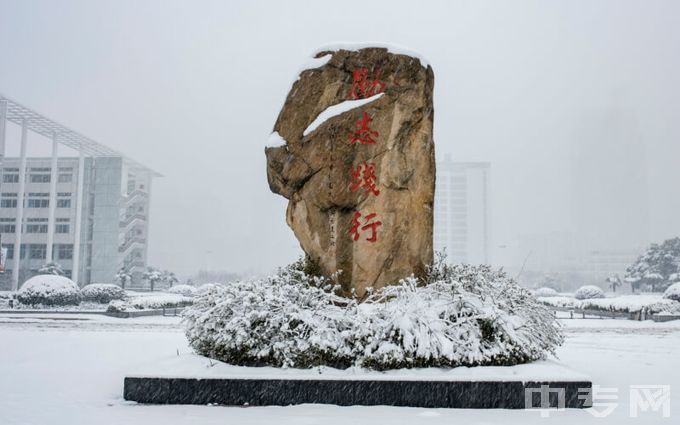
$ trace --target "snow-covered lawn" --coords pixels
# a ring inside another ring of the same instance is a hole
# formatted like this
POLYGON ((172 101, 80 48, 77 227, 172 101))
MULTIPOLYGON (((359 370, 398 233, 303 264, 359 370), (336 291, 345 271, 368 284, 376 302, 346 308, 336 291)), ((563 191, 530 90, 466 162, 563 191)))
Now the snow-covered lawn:
POLYGON ((574 410, 553 413, 546 420, 536 411, 433 409, 381 407, 342 407, 319 405, 255 408, 192 406, 146 406, 122 401, 122 385, 125 374, 154 359, 190 352, 176 318, 157 317, 132 319, 116 319, 85 315, 37 315, 1 315, 0 321, 0 424, 47 425, 165 424, 319 424, 328 425, 343 424, 570 424, 652 424, 677 423, 676 415, 680 415, 680 368, 676 367, 680 345, 680 324, 600 319, 563 320, 567 337, 564 346, 558 350, 561 363, 591 376, 595 385, 618 388, 620 404, 608 419, 596 418, 586 411, 574 410), (641 412, 638 419, 629 418, 629 388, 630 384, 666 384, 671 386, 671 419, 661 419, 661 413, 641 412))

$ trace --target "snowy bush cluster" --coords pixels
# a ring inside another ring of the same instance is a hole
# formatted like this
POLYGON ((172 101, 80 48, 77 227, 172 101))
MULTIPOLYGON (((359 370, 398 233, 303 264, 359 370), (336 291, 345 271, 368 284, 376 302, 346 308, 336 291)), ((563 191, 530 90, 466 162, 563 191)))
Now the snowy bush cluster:
POLYGON ((101 304, 107 304, 113 300, 122 300, 126 298, 126 293, 120 286, 113 284, 95 283, 87 285, 81 289, 81 294, 83 301, 93 302, 101 304))
POLYGON ((176 285, 169 288, 168 288, 167 292, 174 294, 178 294, 189 297, 193 296, 196 292, 196 287, 184 284, 183 284, 179 285, 176 285))
POLYGON ((586 285, 579 288, 575 293, 574 297, 579 300, 595 299, 600 298, 604 298, 605 296, 604 291, 600 288, 596 286, 592 285, 586 285))
POLYGON ((193 305, 183 313, 189 343, 200 354, 236 365, 267 365, 303 368, 323 365, 343 368, 357 366, 381 370, 414 367, 444 367, 517 364, 545 357, 563 341, 553 313, 502 272, 486 266, 450 266, 440 263, 431 268, 426 284, 419 284, 413 277, 371 293, 363 302, 334 295, 333 279, 310 277, 298 268, 291 266, 264 280, 237 282, 200 291, 193 305))
POLYGON ((558 297, 559 293, 555 290, 551 288, 547 287, 543 287, 533 290, 533 292, 534 296, 539 297, 558 297))
POLYGON ((78 305, 81 300, 81 294, 76 284, 66 277, 55 275, 37 275, 26 281, 18 292, 16 297, 19 302, 26 305, 36 305, 55 306, 78 305))
POLYGON ((663 295, 663 298, 676 301, 680 301, 680 282, 673 284, 667 288, 663 295))

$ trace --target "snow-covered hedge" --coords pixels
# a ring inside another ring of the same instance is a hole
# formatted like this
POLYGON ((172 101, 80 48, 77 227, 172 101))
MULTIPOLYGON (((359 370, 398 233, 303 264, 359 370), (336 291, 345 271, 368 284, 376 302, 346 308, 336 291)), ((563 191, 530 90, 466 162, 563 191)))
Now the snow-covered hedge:
POLYGON ((485 365, 510 365, 540 359, 553 352, 562 341, 558 325, 551 311, 501 271, 496 271, 487 266, 450 266, 438 264, 430 271, 427 285, 419 285, 414 278, 405 279, 398 284, 375 291, 363 303, 334 295, 331 279, 309 277, 300 270, 290 267, 265 280, 236 282, 199 293, 193 306, 187 308, 183 315, 188 339, 192 347, 200 354, 237 365, 267 365, 304 368, 320 365, 339 367, 357 366, 378 369, 437 366, 442 367, 485 365))
POLYGON ((667 288, 663 295, 663 298, 676 301, 680 301, 680 282, 673 284, 667 288))
POLYGON ((87 285, 81 289, 81 293, 83 301, 95 302, 102 304, 107 304, 113 300, 121 300, 126 298, 126 291, 119 286, 114 284, 97 283, 87 285))
POLYGON ((179 285, 176 285, 171 287, 166 291, 173 294, 178 294, 189 297, 193 296, 196 292, 196 287, 184 284, 183 284, 179 285))
POLYGON ((576 291, 574 295, 576 299, 581 300, 601 298, 605 297, 604 291, 600 288, 596 286, 592 285, 586 285, 581 287, 576 291))
POLYGON ((129 307, 137 309, 156 309, 182 307, 194 303, 192 298, 183 296, 178 294, 155 294, 153 295, 136 297, 129 300, 128 303, 129 307))
POLYGON ((27 305, 37 305, 54 306, 77 305, 81 302, 81 296, 79 290, 76 284, 66 277, 55 275, 39 275, 33 277, 25 282, 17 294, 17 300, 21 303, 27 305))
POLYGON ((555 297, 537 297, 538 301, 543 304, 548 305, 553 307, 570 308, 580 308, 580 301, 572 297, 560 296, 555 297))
POLYGON ((547 287, 540 287, 542 288, 535 289, 533 292, 536 297, 558 297, 559 293, 555 290, 551 288, 547 287))
POLYGON ((595 299, 579 300, 569 297, 539 297, 538 300, 542 303, 554 307, 558 307, 574 309, 593 310, 627 313, 636 313, 642 311, 649 313, 676 313, 680 312, 680 303, 667 299, 663 299, 659 294, 635 294, 633 295, 621 295, 616 297, 595 299))
POLYGON ((111 313, 121 313, 127 311, 128 307, 128 303, 123 300, 113 300, 108 304, 106 312, 111 313))

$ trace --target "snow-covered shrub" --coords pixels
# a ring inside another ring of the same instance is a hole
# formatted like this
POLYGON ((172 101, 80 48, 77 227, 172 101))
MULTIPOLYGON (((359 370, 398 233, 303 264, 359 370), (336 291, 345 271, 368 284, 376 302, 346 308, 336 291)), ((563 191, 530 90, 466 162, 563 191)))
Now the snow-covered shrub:
POLYGON ((604 298, 605 296, 604 291, 600 288, 596 286, 592 285, 586 285, 579 288, 575 293, 574 297, 579 300, 593 299, 600 298, 604 298))
POLYGON ((538 301, 546 305, 554 307, 569 308, 580 308, 580 301, 572 297, 560 296, 555 297, 537 297, 538 301))
POLYGON ((95 302, 102 304, 107 304, 113 300, 123 300, 126 296, 125 291, 120 286, 113 284, 95 283, 87 285, 81 289, 81 294, 83 301, 95 302))
POLYGON ((547 287, 540 287, 542 288, 535 289, 533 292, 536 297, 555 297, 559 296, 558 292, 555 290, 551 288, 547 287))
POLYGON ((200 294, 200 293, 213 291, 218 290, 216 289, 225 286, 219 283, 204 283, 197 287, 196 292, 196 294, 200 294))
POLYGON ((106 311, 110 313, 119 313, 126 312, 128 308, 128 305, 125 301, 121 300, 112 300, 108 305, 106 311))
POLYGON ((193 298, 187 297, 177 294, 155 294, 153 295, 136 297, 129 300, 128 305, 133 308, 140 309, 156 309, 182 307, 193 303, 193 298))
POLYGON ((167 292, 174 294, 178 294, 189 297, 193 296, 196 292, 196 288, 192 286, 183 284, 181 285, 176 285, 169 288, 168 288, 167 292))
POLYGON ((630 313, 634 313, 643 311, 647 313, 655 313, 666 312, 675 313, 680 311, 680 304, 668 299, 664 299, 659 295, 624 295, 619 297, 609 298, 591 299, 579 301, 579 308, 586 310, 596 310, 617 312, 630 313))
POLYGON ((452 266, 441 264, 431 268, 426 284, 419 284, 413 277, 376 291, 362 303, 335 295, 332 279, 310 277, 300 270, 290 267, 265 280, 243 281, 198 294, 192 307, 183 313, 187 337, 192 347, 200 354, 237 365, 267 365, 304 368, 320 365, 339 367, 358 366, 379 369, 437 366, 509 365, 540 359, 553 352, 562 341, 557 323, 551 311, 501 271, 495 271, 487 266, 452 266))
POLYGON ((81 302, 81 296, 79 290, 76 284, 66 277, 55 275, 39 275, 33 277, 25 282, 17 294, 17 300, 21 303, 27 305, 37 305, 54 306, 77 305, 81 302))
POLYGON ((680 282, 673 284, 667 288, 663 295, 663 299, 668 299, 676 301, 680 301, 680 282))

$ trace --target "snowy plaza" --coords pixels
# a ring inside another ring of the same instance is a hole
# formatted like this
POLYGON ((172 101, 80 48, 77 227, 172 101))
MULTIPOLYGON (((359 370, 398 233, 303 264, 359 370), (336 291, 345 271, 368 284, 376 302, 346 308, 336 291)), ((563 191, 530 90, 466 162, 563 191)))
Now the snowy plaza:
MULTIPOLYGON (((658 323, 603 319, 563 319, 567 337, 564 346, 558 350, 559 362, 591 376, 595 385, 618 390, 615 410, 605 418, 597 418, 593 412, 580 410, 553 411, 544 419, 539 411, 430 409, 385 407, 337 407, 325 405, 306 405, 283 407, 163 406, 147 406, 126 402, 122 397, 122 381, 125 374, 148 362, 148 358, 167 359, 191 353, 176 318, 101 319, 80 315, 69 317, 42 314, 23 317, 1 315, 0 320, 0 339, 3 343, 3 364, 0 368, 2 400, 3 424, 35 424, 58 423, 81 424, 150 424, 185 423, 218 424, 229 423, 252 424, 344 424, 448 424, 455 423, 478 424, 500 423, 515 424, 568 424, 581 423, 654 424, 673 423, 673 418, 663 418, 662 410, 640 410, 637 419, 630 416, 630 385, 671 385, 671 415, 680 404, 680 370, 673 366, 680 348, 680 323, 658 323), (43 361, 44 356, 50 356, 51 362, 43 361)), ((607 407, 593 408, 603 413, 607 407)), ((609 405, 613 400, 602 400, 609 405)))

